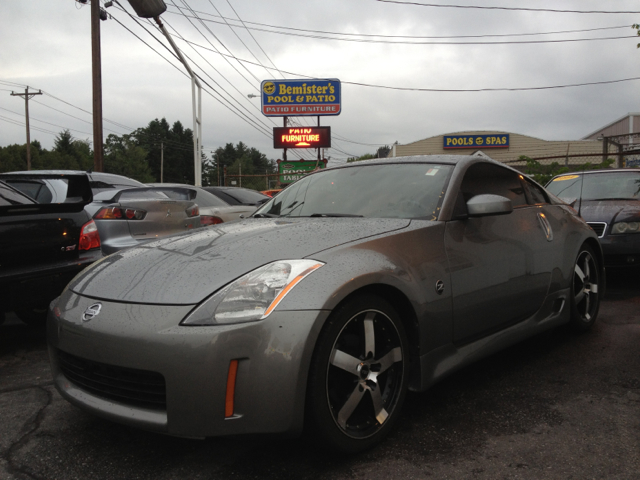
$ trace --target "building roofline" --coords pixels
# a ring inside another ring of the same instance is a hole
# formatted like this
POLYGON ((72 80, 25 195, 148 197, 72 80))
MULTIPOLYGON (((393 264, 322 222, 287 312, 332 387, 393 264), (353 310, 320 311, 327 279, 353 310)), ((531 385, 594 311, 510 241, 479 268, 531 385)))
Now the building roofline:
POLYGON ((601 127, 589 134, 582 138, 581 140, 587 140, 589 136, 590 137, 603 130, 631 116, 640 116, 640 112, 630 112, 625 115, 611 122, 603 127, 601 127))

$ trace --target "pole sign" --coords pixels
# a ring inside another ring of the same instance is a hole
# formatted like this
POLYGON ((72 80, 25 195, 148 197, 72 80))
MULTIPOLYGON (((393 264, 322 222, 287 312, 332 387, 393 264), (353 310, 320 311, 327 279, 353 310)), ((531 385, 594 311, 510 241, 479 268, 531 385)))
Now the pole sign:
POLYGON ((341 111, 341 85, 339 79, 313 79, 311 80, 264 80, 261 84, 261 94, 262 113, 266 116, 322 116, 339 115, 341 111))
POLYGON ((316 161, 315 160, 309 161, 289 161, 277 160, 279 177, 280 184, 286 184, 293 183, 307 174, 317 169, 324 169, 328 160, 324 159, 316 161))
POLYGON ((443 148, 446 149, 483 148, 509 148, 509 134, 486 134, 484 135, 447 135, 443 136, 443 148))
POLYGON ((330 126, 314 127, 273 127, 274 148, 331 148, 330 126))

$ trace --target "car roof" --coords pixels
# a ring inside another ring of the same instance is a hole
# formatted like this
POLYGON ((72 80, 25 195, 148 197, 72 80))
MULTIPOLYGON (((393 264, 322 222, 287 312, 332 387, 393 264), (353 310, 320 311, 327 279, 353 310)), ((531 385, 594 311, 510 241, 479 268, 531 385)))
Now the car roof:
POLYGON ((82 174, 88 175, 92 180, 105 179, 109 179, 113 181, 117 181, 122 179, 127 182, 134 183, 142 187, 144 184, 132 178, 117 174, 104 172, 97 172, 78 170, 31 170, 29 171, 23 171, 7 172, 5 173, 18 174, 26 174, 35 173, 59 175, 82 174))

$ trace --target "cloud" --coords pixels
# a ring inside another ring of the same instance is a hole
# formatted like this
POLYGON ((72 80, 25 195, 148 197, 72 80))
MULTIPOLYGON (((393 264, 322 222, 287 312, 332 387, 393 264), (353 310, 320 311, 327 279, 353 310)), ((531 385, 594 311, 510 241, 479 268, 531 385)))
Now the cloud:
MULTIPOLYGON (((398 87, 451 89, 536 87, 640 77, 640 64, 635 39, 528 45, 401 45, 349 42, 275 34, 262 31, 236 29, 237 37, 228 26, 191 19, 198 30, 172 6, 163 16, 168 28, 205 47, 254 62, 256 56, 264 65, 299 74, 398 87)), ((631 111, 640 111, 637 82, 539 91, 455 93, 398 91, 343 84, 343 112, 339 117, 323 117, 320 124, 332 126, 335 146, 353 156, 374 152, 377 144, 407 143, 439 134, 468 130, 504 130, 551 140, 577 139, 631 111)), ((230 1, 243 21, 310 30, 378 35, 441 36, 516 34, 629 25, 628 29, 598 31, 573 34, 503 38, 507 40, 574 38, 633 35, 630 25, 638 22, 638 15, 592 15, 425 8, 380 3, 373 0, 309 0, 303 2, 283 1, 230 1)), ((85 110, 91 110, 91 51, 89 9, 70 1, 32 0, 28 2, 7 2, 0 17, 0 80, 41 89, 85 110)), ((101 22, 102 47, 103 109, 105 118, 133 128, 145 126, 151 119, 163 117, 192 126, 190 80, 115 21, 101 22)), ((266 153, 269 158, 280 158, 281 152, 272 148, 271 127, 282 125, 282 120, 263 117, 259 111, 259 98, 247 99, 248 93, 257 93, 261 79, 282 77, 277 71, 242 63, 217 53, 198 48, 200 55, 179 39, 175 40, 223 101, 203 95, 203 143, 206 153, 222 145, 241 141, 266 153), (228 100, 240 113, 234 114, 224 106, 228 100), (259 125, 257 129, 239 116, 259 125)), ((37 122, 44 121, 91 133, 91 116, 44 95, 31 105, 32 125, 56 132, 62 129, 37 122), (85 120, 79 121, 52 108, 85 120)), ((24 103, 9 93, 25 87, 0 82, 0 107, 19 113, 0 111, 5 117, 24 122, 24 103)), ((124 13, 114 7, 107 9, 114 17, 168 59, 170 53, 124 13)), ((536 2, 535 8, 603 9, 602 2, 561 0, 536 2)), ((24 142, 24 127, 0 121, 0 145, 24 142)), ((204 19, 218 15, 208 0, 185 0, 204 19)), ((49 148, 53 143, 54 135, 33 131, 31 136, 49 148)), ((607 9, 633 10, 638 8, 632 0, 621 0, 607 9)), ((213 2, 225 17, 235 18, 235 13, 226 2, 213 2)), ((105 127, 120 133, 129 133, 124 129, 105 121, 105 127)), ((495 0, 491 5, 514 5, 510 2, 495 0)), ((149 30, 156 32, 150 22, 140 21, 149 30)), ((333 149, 332 158, 346 157, 333 149)), ((247 26, 269 29, 252 23, 247 26)), ((80 139, 88 136, 72 132, 80 139)), ((315 124, 315 117, 305 121, 315 124)), ((499 40, 495 37, 477 40, 499 40)))

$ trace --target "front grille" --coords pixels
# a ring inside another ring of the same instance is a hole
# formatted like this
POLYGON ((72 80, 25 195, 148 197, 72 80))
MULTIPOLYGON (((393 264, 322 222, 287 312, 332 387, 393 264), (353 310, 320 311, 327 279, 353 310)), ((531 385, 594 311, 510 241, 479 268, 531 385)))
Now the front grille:
POLYGON ((607 225, 607 223, 603 222, 587 222, 588 225, 592 228, 599 238, 603 237, 605 233, 607 225))
POLYGON ((166 410, 166 392, 165 379, 160 373, 115 366, 92 361, 72 355, 62 351, 58 350, 57 355, 59 365, 62 372, 66 378, 82 389, 102 398, 133 406, 157 410, 166 410))

